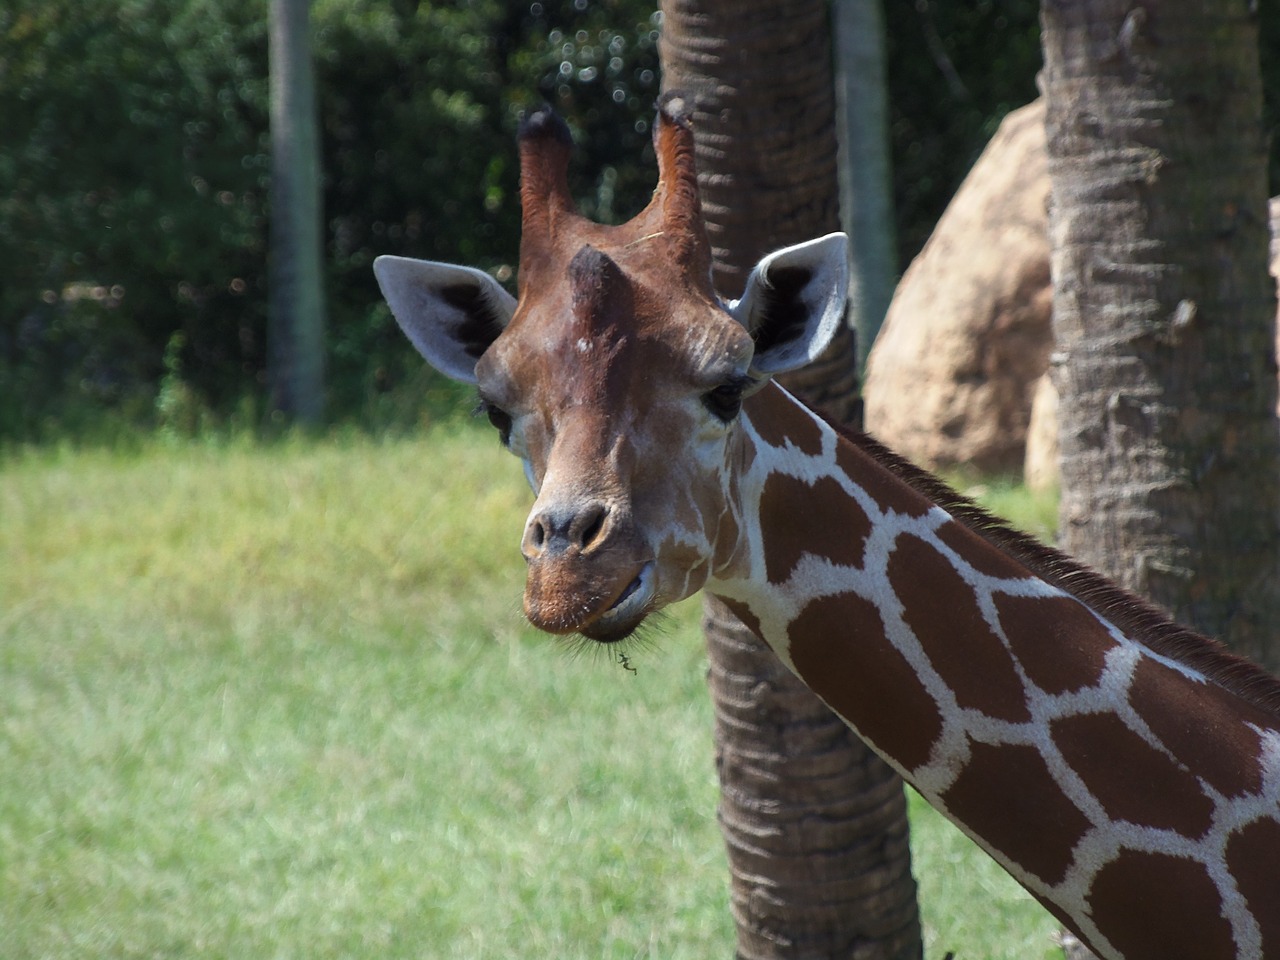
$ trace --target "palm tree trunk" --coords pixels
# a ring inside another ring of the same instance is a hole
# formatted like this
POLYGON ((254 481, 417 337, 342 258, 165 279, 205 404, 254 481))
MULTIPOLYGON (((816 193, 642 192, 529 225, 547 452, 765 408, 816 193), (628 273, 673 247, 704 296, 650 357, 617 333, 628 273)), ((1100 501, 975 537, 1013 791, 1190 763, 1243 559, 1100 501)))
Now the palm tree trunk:
POLYGON ((1052 192, 1051 237, 1062 476, 1061 529, 1065 549, 1164 607, 1179 620, 1225 640, 1237 650, 1277 670, 1280 661, 1280 448, 1275 417, 1274 286, 1268 274, 1267 180, 1256 26, 1242 0, 1173 0, 1144 8, 1123 0, 1045 1, 1042 8, 1047 141, 1052 192))
MULTIPOLYGON (((1217 636, 1275 670, 1280 669, 1280 645, 1273 627, 1280 619, 1280 456, 1275 419, 1274 286, 1267 272, 1268 238, 1266 172, 1256 31, 1237 0, 1164 3, 1155 15, 1122 0, 1044 1, 1042 11, 1047 146, 1052 195, 1050 225, 1056 349, 1052 375, 1058 390, 1061 475, 1060 538, 1065 549, 1199 630, 1217 636)), ((1077 943, 1066 955, 1082 960, 1093 955, 1077 943)))
MULTIPOLYGON (((906 807, 901 783, 723 604, 708 599, 704 623, 710 663, 709 683, 716 714, 717 767, 721 781, 720 817, 729 858, 738 958, 828 957, 889 958, 920 957, 921 939, 907 839, 906 807)), ((737 296, 752 265, 771 249, 839 229, 829 11, 823 2, 699 2, 663 0, 664 87, 693 93, 701 199, 715 258, 714 279, 723 296, 737 296)), ((859 417, 854 337, 848 329, 827 354, 789 386, 846 423, 859 417)))

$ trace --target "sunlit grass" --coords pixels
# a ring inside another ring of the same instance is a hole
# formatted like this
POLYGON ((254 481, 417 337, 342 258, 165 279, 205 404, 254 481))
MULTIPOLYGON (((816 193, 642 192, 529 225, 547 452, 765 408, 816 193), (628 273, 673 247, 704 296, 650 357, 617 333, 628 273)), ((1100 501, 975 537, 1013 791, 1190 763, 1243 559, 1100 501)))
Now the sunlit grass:
MULTIPOLYGON (((729 955, 732 942, 696 602, 677 611, 656 643, 630 652, 634 675, 604 655, 576 656, 524 626, 518 608, 523 566, 516 547, 529 496, 515 463, 465 428, 443 426, 421 440, 142 445, 131 452, 44 450, 13 455, 0 464, 0 927, 0 957, 706 957, 729 955)), ((915 847, 932 955, 993 958, 1047 955, 1051 924, 1025 894, 931 812, 917 810, 915 847)))
POLYGON ((969 497, 978 501, 990 512, 1008 521, 1018 528, 1050 544, 1055 541, 1058 521, 1058 497, 1056 491, 1031 491, 1014 478, 1008 476, 978 479, 952 476, 948 478, 954 488, 969 497))

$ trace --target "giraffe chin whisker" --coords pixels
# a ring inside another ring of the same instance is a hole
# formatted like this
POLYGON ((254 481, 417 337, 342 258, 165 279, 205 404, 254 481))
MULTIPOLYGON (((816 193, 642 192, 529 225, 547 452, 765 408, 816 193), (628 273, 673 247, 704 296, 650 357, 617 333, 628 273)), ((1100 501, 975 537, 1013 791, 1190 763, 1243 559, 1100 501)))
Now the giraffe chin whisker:
POLYGON ((656 569, 654 561, 648 561, 641 569, 639 574, 633 579, 609 608, 599 617, 580 628, 579 632, 590 639, 602 643, 612 643, 629 636, 652 611, 656 589, 656 569))

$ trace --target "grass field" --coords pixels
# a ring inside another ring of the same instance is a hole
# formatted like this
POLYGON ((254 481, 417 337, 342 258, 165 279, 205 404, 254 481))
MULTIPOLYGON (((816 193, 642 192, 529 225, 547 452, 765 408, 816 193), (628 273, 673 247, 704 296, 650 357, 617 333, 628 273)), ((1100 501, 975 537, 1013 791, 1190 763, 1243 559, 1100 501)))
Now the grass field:
MULTIPOLYGON (((631 651, 633 675, 603 655, 577 654, 525 627, 518 609, 523 567, 516 546, 529 498, 516 464, 468 427, 445 425, 421 439, 142 444, 128 452, 41 450, 8 455, 0 467, 0 960, 50 957, 705 958, 731 956, 732 946, 696 602, 677 611, 656 645, 631 651)), ((931 957, 982 960, 1051 957, 1052 920, 1018 888, 921 802, 913 800, 914 848, 931 957)))

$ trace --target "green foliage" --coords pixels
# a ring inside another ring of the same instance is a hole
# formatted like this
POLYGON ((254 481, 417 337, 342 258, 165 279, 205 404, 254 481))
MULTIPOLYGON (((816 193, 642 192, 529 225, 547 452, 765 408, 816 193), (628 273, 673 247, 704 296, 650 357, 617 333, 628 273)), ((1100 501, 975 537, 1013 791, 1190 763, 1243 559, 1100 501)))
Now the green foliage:
POLYGON ((958 471, 946 474, 943 478, 955 489, 968 498, 978 501, 992 514, 1007 521, 1016 528, 1050 545, 1056 543, 1058 524, 1058 493, 1057 489, 1034 491, 1025 486, 1021 477, 1010 475, 984 476, 968 471, 958 471))
POLYGON ((654 184, 647 126, 658 90, 656 36, 649 3, 627 2, 435 5, 336 1, 319 4, 314 13, 322 106, 330 262, 334 404, 340 411, 369 411, 421 366, 381 301, 370 267, 375 256, 386 253, 478 265, 507 281, 513 274, 520 218, 514 138, 521 113, 546 101, 554 102, 580 138, 578 160, 585 175, 573 178, 584 210, 608 219, 618 207, 628 214, 645 201, 654 184))
POLYGON ((884 3, 886 30, 892 160, 900 258, 904 268, 922 247, 950 199, 1003 118, 1010 111, 1036 98, 1035 76, 1042 62, 1039 40, 1039 5, 1021 0, 979 0, 973 3, 918 0, 884 3))
MULTIPOLYGON (((710 708, 696 602, 678 608, 650 644, 628 647, 634 675, 603 653, 574 656, 521 621, 519 530, 530 496, 515 462, 485 433, 446 424, 412 440, 388 442, 353 434, 333 442, 147 442, 128 451, 38 449, 4 459, 0 472, 0 825, 0 927, 4 957, 204 957, 701 958, 731 954, 733 933, 716 801, 710 708)), ((1052 919, 962 836, 916 802, 913 841, 930 954, 1009 960, 1048 956, 1052 919)))
POLYGON ((164 350, 175 332, 183 332, 198 386, 217 398, 231 379, 256 362, 264 317, 261 278, 265 196, 265 39, 257 5, 246 0, 191 0, 180 5, 159 0, 14 0, 0 15, 4 70, 0 71, 0 127, 7 132, 0 167, 0 435, 39 435, 49 415, 80 417, 93 408, 136 401, 161 376, 164 350))
MULTIPOLYGON (((35 438, 94 429, 106 408, 149 419, 159 408, 152 399, 166 373, 165 351, 181 332, 180 366, 194 398, 225 415, 258 390, 265 364, 268 203, 266 0, 13 0, 0 16, 0 289, 0 437, 35 438)), ((386 399, 397 387, 419 394, 417 362, 380 300, 368 265, 379 252, 457 260, 501 268, 516 248, 519 218, 513 136, 521 109, 552 98, 583 136, 584 205, 602 215, 635 206, 650 188, 648 167, 637 165, 658 80, 652 6, 631 0, 510 5, 494 2, 436 5, 394 0, 332 1, 313 8, 323 139, 332 403, 340 415, 374 422, 408 403, 386 399)))
MULTIPOLYGON (((266 356, 266 238, 269 227, 266 0, 10 0, 0 8, 0 390, 0 438, 29 439, 102 432, 108 422, 154 424, 166 415, 157 393, 183 382, 187 404, 204 424, 243 420, 258 410, 266 356)), ((584 211, 603 221, 623 220, 646 201, 653 177, 648 125, 658 88, 657 27, 652 0, 552 0, 515 4, 487 0, 442 4, 403 0, 317 0, 313 8, 325 186, 330 411, 339 419, 375 426, 412 424, 418 404, 439 392, 381 304, 369 267, 376 254, 389 253, 476 263, 509 281, 518 242, 519 211, 513 138, 520 111, 547 99, 565 114, 579 143, 573 182, 584 211)), ((895 187, 902 264, 912 257, 1004 113, 1034 98, 1039 59, 1037 5, 1005 0, 960 4, 917 0, 885 4, 895 187)), ((1258 5, 1270 127, 1280 102, 1280 7, 1258 5)))
MULTIPOLYGON (((1039 38, 1039 4, 1022 0, 978 0, 972 3, 954 3, 941 0, 904 0, 883 3, 886 24, 894 185, 900 257, 903 267, 918 253, 950 199, 1007 112, 1032 101, 1038 95, 1035 79, 1042 62, 1039 38)), ((1252 2, 1249 6, 1258 23, 1266 127, 1271 131, 1270 196, 1280 193, 1280 73, 1280 3, 1252 2)))

